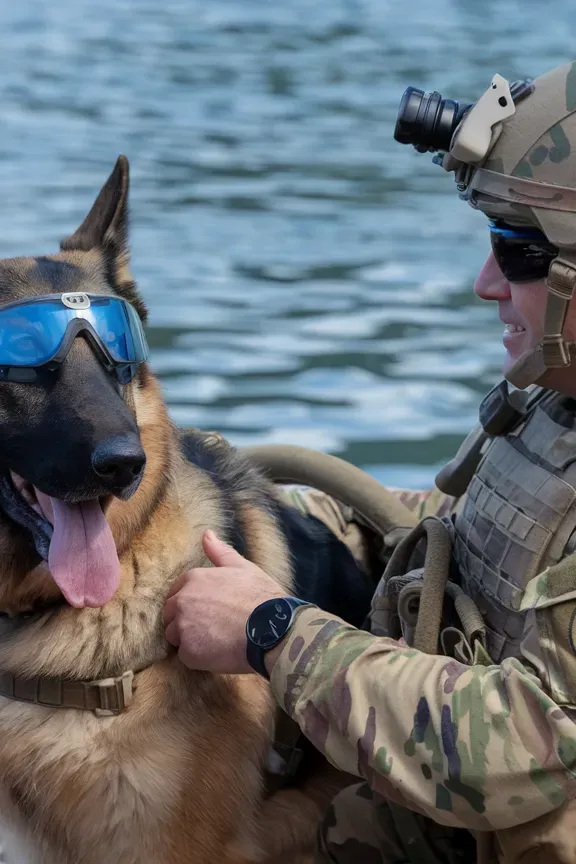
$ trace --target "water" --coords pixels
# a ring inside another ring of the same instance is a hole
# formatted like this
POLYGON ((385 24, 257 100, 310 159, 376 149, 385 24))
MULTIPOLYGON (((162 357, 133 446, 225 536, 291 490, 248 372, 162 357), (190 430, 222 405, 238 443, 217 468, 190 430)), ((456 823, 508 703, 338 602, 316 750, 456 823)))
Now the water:
POLYGON ((282 442, 303 444, 341 455, 388 483, 412 486, 429 483, 474 423, 480 398, 497 379, 503 351, 497 313, 472 295, 472 284, 489 246, 484 219, 458 200, 451 176, 392 138, 399 98, 409 84, 472 102, 498 72, 512 79, 537 74, 573 58, 571 34, 576 8, 555 0, 543 7, 534 0, 448 0, 404 2, 397 0, 163 0, 51 0, 0 5, 0 114, 3 123, 0 144, 0 256, 49 253, 81 221, 121 151, 131 160, 133 270, 150 310, 152 359, 175 421, 223 431, 235 443, 282 442))

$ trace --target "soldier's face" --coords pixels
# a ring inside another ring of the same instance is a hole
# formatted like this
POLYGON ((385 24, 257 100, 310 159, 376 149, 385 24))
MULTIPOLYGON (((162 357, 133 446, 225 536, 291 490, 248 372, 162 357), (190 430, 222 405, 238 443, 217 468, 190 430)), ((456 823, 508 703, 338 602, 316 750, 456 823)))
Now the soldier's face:
MULTIPOLYGON (((503 338, 506 354, 502 374, 506 374, 523 353, 538 343, 543 336, 544 318, 547 296, 547 290, 544 279, 528 283, 510 283, 503 275, 492 253, 490 253, 481 270, 474 284, 474 291, 481 299, 498 302, 499 316, 505 327, 503 338)), ((572 396, 576 396, 576 375, 573 367, 549 371, 542 382, 546 386, 572 396)), ((568 313, 564 333, 565 338, 572 340, 576 339, 576 310, 572 308, 568 313)))

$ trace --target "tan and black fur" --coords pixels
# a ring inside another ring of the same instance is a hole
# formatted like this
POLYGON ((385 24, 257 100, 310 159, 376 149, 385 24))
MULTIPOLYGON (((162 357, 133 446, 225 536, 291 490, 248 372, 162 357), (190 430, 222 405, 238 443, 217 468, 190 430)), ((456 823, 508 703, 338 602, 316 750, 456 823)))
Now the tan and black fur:
MULTIPOLYGON (((99 495, 113 533, 122 566, 121 588, 103 608, 74 609, 63 602, 26 526, 0 512, 0 610, 17 616, 38 608, 42 614, 0 639, 0 669, 20 676, 41 675, 91 680, 136 670, 134 703, 119 717, 97 717, 89 711, 57 709, 0 698, 0 842, 23 844, 15 854, 19 864, 246 864, 257 861, 300 862, 299 853, 311 849, 317 819, 330 798, 332 781, 312 777, 305 789, 284 790, 265 800, 263 774, 274 708, 268 684, 256 676, 218 676, 186 670, 163 637, 162 607, 171 583, 187 568, 206 565, 200 536, 208 526, 232 542, 241 537, 242 551, 291 591, 293 577, 286 539, 276 519, 273 490, 231 450, 216 456, 195 436, 184 439, 169 419, 157 382, 145 364, 128 387, 114 384, 83 338, 77 338, 65 363, 34 383, 0 382, 0 474, 13 470, 51 495, 73 501, 99 495), (139 488, 126 500, 102 493, 89 475, 87 455, 99 435, 116 435, 125 428, 138 437, 147 458, 139 488)), ((121 156, 86 220, 54 256, 0 260, 0 302, 61 291, 116 292, 133 303, 144 320, 147 313, 129 272, 127 236, 128 163, 121 156)))

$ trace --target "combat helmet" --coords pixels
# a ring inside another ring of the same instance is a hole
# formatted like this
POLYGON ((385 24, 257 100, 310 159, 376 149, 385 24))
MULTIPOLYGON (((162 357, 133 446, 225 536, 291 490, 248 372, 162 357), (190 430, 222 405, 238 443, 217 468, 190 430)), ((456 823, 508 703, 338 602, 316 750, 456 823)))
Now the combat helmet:
POLYGON ((434 160, 446 170, 454 173, 460 197, 492 219, 501 220, 513 226, 532 226, 542 231, 559 252, 550 265, 546 282, 548 290, 543 337, 540 343, 523 355, 505 375, 511 383, 522 389, 539 381, 547 370, 569 366, 576 357, 576 342, 567 342, 563 336, 566 313, 576 287, 576 61, 562 65, 533 80, 516 81, 511 86, 501 75, 495 75, 489 87, 476 103, 462 107, 457 102, 410 88, 404 94, 395 131, 396 140, 414 145, 419 152, 440 151, 434 160))

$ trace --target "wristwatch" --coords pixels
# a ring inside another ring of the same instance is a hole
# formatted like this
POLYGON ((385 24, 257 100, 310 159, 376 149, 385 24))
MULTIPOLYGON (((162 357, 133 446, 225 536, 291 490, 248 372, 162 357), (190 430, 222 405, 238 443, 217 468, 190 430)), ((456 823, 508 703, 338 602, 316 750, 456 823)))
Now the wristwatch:
POLYGON ((268 600, 256 607, 250 615, 246 624, 247 645, 246 654, 248 662, 255 671, 269 680, 269 675, 264 662, 265 654, 281 642, 293 625, 296 610, 301 606, 309 606, 314 604, 294 597, 288 596, 268 600))

